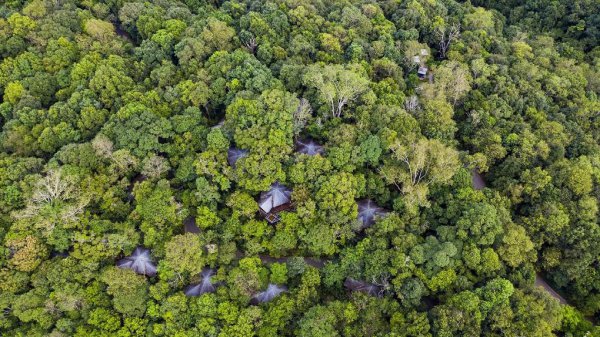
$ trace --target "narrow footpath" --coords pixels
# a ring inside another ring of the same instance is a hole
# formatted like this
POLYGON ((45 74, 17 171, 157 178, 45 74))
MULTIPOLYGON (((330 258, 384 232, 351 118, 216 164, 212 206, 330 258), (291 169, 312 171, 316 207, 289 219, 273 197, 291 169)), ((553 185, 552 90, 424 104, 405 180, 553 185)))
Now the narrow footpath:
POLYGON ((536 286, 544 288, 550 295, 558 300, 562 304, 569 304, 562 296, 555 291, 550 286, 540 275, 541 274, 536 274, 535 284, 536 286))
MULTIPOLYGON (((534 285, 542 288, 553 297, 558 300, 562 304, 570 304, 558 293, 544 280, 542 276, 538 273, 536 277, 534 285)), ((471 176, 472 180, 473 188, 477 190, 480 190, 486 187, 485 181, 482 175, 474 168, 471 172, 471 176)))

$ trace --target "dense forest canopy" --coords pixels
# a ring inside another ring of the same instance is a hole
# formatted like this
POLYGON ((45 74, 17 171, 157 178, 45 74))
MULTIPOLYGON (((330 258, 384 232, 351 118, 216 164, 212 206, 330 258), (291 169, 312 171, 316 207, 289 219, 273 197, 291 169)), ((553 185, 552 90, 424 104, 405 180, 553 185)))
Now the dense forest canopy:
POLYGON ((107 0, 4 0, 0 7, 0 336, 243 336, 387 336, 468 336, 600 336, 595 323, 600 316, 600 2, 596 0, 474 1, 436 0, 107 0))

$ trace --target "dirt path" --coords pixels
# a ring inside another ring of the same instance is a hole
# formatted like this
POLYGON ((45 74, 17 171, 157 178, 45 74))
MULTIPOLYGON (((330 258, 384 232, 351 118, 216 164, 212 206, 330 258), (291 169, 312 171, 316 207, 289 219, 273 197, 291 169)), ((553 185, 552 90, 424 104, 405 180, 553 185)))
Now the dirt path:
POLYGON ((562 304, 569 304, 562 296, 552 289, 548 283, 538 274, 536 274, 536 277, 534 285, 540 287, 544 288, 550 295, 558 300, 562 304))
MULTIPOLYGON (((272 257, 268 255, 260 254, 259 257, 263 263, 269 264, 270 263, 285 263, 292 257, 282 257, 278 258, 272 257)), ((314 258, 302 257, 304 260, 306 264, 319 269, 323 267, 324 267, 326 261, 319 259, 314 258)))
POLYGON ((484 179, 477 169, 472 169, 471 172, 471 178, 474 190, 480 190, 486 187, 486 184, 484 179))

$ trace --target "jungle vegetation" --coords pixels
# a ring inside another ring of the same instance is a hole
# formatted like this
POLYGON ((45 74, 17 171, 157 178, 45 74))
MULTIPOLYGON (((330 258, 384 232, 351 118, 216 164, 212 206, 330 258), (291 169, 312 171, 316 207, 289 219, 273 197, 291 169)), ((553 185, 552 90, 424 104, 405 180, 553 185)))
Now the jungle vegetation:
POLYGON ((600 336, 595 323, 600 316, 600 3, 596 0, 470 0, 5 0, 0 3, 0 336, 160 336, 263 337, 278 336, 493 337, 600 336), (542 277, 569 302, 564 305, 533 282, 542 277), (487 186, 472 185, 480 173, 487 186))

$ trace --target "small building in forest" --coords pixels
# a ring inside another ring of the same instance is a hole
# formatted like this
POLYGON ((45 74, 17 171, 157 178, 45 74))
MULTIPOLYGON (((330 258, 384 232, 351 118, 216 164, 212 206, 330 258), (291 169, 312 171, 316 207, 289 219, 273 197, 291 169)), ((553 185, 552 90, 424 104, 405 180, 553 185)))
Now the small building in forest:
POLYGON ((199 296, 206 293, 211 293, 216 291, 216 288, 221 284, 218 282, 213 282, 212 277, 217 274, 214 269, 204 269, 200 275, 200 282, 189 285, 184 291, 185 295, 189 297, 195 296, 199 296))
POLYGON ((227 159, 230 166, 234 168, 235 168, 237 161, 249 155, 249 151, 231 147, 228 151, 227 159))
POLYGON ((271 225, 279 221, 280 219, 277 213, 292 207, 291 198, 292 190, 276 182, 271 187, 268 191, 261 193, 260 198, 258 203, 260 212, 271 225))
POLYGON ((376 203, 369 199, 365 199, 357 202, 358 210, 358 219, 360 228, 358 229, 361 230, 367 228, 374 224, 376 219, 385 215, 388 213, 386 210, 378 206, 376 203))
POLYGON ((117 267, 122 268, 130 269, 139 274, 150 276, 155 276, 157 272, 156 265, 152 262, 150 254, 150 250, 142 247, 137 247, 134 251, 130 256, 124 258, 117 262, 117 267))
POLYGON ((418 69, 417 74, 419 78, 419 79, 424 80, 426 77, 428 72, 428 68, 424 66, 420 66, 418 69))
POLYGON ((325 151, 323 151, 323 146, 310 139, 305 139, 307 140, 300 140, 296 141, 296 148, 298 153, 305 154, 312 156, 316 155, 321 154, 325 151))
POLYGON ((269 284, 266 290, 258 293, 253 296, 250 303, 254 305, 257 305, 261 303, 265 303, 270 301, 277 297, 282 293, 287 291, 287 287, 274 284, 269 284))

